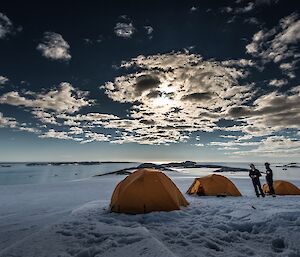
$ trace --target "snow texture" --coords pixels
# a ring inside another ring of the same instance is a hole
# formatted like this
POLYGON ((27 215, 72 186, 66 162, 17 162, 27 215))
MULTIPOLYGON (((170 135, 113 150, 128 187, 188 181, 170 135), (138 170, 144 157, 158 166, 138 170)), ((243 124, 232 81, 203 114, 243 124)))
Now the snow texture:
MULTIPOLYGON (((225 256, 284 256, 293 257, 300 256, 300 197, 294 196, 283 196, 260 198, 255 198, 251 182, 247 177, 232 178, 244 197, 195 197, 185 195, 191 205, 178 211, 168 212, 155 212, 147 214, 133 215, 110 213, 108 208, 112 192, 116 184, 125 176, 110 176, 42 185, 12 185, 0 187, 0 257, 82 257, 145 256, 149 257, 160 256, 168 257, 225 256)), ((188 174, 170 174, 171 178, 184 193, 192 182, 194 177, 188 174)), ((294 181, 298 186, 300 181, 294 181)))

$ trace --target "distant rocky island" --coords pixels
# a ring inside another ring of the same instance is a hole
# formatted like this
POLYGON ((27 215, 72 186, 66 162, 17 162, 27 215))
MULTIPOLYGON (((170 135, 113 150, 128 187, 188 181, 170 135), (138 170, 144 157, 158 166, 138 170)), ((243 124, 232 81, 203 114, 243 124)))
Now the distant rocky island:
POLYGON ((3 164, 1 164, 0 167, 7 168, 7 167, 11 167, 11 165, 3 164))
POLYGON ((300 168, 300 164, 298 163, 288 163, 290 164, 278 165, 275 167, 289 168, 300 168))
POLYGON ((54 166, 73 165, 99 165, 103 164, 126 163, 132 163, 134 162, 118 161, 83 161, 81 162, 35 162, 27 163, 26 166, 45 166, 49 165, 54 166))
POLYGON ((243 168, 230 167, 226 166, 210 164, 201 164, 191 161, 186 161, 184 162, 174 162, 162 164, 148 163, 143 163, 139 165, 134 167, 126 168, 119 170, 103 174, 95 175, 96 176, 101 176, 113 174, 120 175, 126 175, 131 173, 131 171, 138 169, 145 168, 149 168, 158 169, 164 171, 172 171, 177 172, 175 168, 212 168, 217 169, 212 172, 249 172, 249 169, 243 168))
MULTIPOLYGON (((125 174, 131 173, 130 171, 141 168, 152 168, 161 170, 166 171, 175 171, 176 173, 176 168, 210 168, 217 169, 213 172, 248 172, 250 169, 243 168, 231 167, 222 165, 210 164, 202 164, 192 161, 186 161, 182 162, 173 162, 161 164, 149 163, 143 163, 137 166, 132 167, 119 170, 104 174, 125 174)), ((135 163, 137 162, 125 161, 76 161, 72 162, 34 162, 26 163, 26 166, 56 166, 77 165, 96 165, 107 164, 130 163, 135 163)), ((300 163, 296 163, 291 163, 279 165, 276 165, 276 167, 284 168, 282 169, 285 170, 288 168, 300 168, 300 163)), ((11 165, 7 163, 0 163, 0 167, 11 167, 11 165)), ((99 175, 99 176, 103 175, 103 174, 99 175)))

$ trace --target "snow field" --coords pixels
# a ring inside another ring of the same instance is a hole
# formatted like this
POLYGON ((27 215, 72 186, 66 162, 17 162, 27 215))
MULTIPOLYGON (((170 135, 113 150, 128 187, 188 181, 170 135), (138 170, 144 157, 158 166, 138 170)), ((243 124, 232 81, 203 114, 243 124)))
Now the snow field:
MULTIPOLYGON (((145 256, 149 257, 160 256, 168 257, 173 256, 181 257, 210 256, 284 256, 293 257, 300 256, 300 197, 295 196, 269 197, 257 199, 254 194, 251 182, 248 178, 233 178, 234 182, 244 196, 220 198, 214 197, 194 197, 185 195, 191 206, 178 211, 168 212, 155 212, 147 214, 133 215, 110 213, 108 208, 111 194, 116 184, 125 177, 112 175, 105 177, 59 183, 50 185, 19 186, 1 187, 0 202, 6 203, 5 208, 1 208, 0 231, 0 257, 7 257, 93 257, 102 257, 119 256, 126 257, 145 256), (11 194, 10 202, 4 201, 11 194)), ((184 194, 193 180, 192 176, 175 174, 172 179, 184 194)))

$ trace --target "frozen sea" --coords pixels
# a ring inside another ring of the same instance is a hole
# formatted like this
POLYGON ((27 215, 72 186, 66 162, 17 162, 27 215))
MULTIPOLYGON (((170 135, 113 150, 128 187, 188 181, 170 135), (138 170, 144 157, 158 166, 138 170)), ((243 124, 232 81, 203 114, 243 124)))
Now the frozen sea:
MULTIPOLYGON (((106 173, 127 167, 136 166, 137 163, 112 163, 103 165, 28 166, 21 164, 13 164, 9 167, 0 167, 0 257, 61 257, 144 256, 282 256, 294 257, 300 256, 300 196, 287 196, 256 198, 247 172, 227 172, 221 173, 233 180, 244 197, 225 197, 227 198, 185 196, 190 203, 189 207, 168 213, 160 212, 136 215, 110 213, 108 208, 112 192, 118 182, 126 176, 112 175, 93 177, 93 175, 106 173)), ((212 173, 214 169, 179 169, 175 172, 166 172, 184 194, 195 178, 212 173)), ((273 164, 274 179, 282 179, 290 181, 300 187, 300 169, 296 168, 276 168, 273 164)), ((220 163, 218 164, 234 167, 248 167, 248 163, 220 163)), ((257 168, 263 171, 263 164, 256 164, 257 168)))

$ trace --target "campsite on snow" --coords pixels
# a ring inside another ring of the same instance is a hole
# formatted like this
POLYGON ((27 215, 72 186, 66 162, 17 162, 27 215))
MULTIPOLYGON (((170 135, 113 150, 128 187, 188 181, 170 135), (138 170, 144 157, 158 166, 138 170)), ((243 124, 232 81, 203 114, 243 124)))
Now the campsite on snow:
POLYGON ((0 9, 0 257, 249 257, 300 257, 300 0, 111 0, 107 1, 79 0, 23 1, 1 0, 0 9))
MULTIPOLYGON (((17 182, 0 186, 0 225, 1 229, 0 233, 1 257, 64 256, 98 257, 103 256, 248 256, 299 256, 300 218, 299 214, 300 204, 300 195, 278 195, 274 197, 257 198, 247 171, 212 172, 217 168, 188 168, 177 166, 174 170, 161 172, 148 168, 132 171, 132 176, 111 174, 103 176, 92 176, 107 173, 112 170, 119 170, 125 167, 134 167, 140 164, 109 164, 96 165, 92 175, 89 171, 84 178, 74 174, 82 174, 93 167, 88 165, 39 166, 13 165, 0 170, 0 181, 6 181, 8 172, 13 172, 15 177, 25 172, 28 176, 41 176, 39 181, 35 180, 34 184, 17 182), (52 179, 47 181, 47 177, 52 179)), ((274 180, 287 180, 296 186, 300 187, 299 168, 291 168, 284 172, 281 167, 272 167, 274 171, 274 180)), ((282 194, 296 193, 291 189, 282 194)), ((258 169, 263 170, 263 165, 257 165, 258 169)), ((246 169, 247 164, 240 167, 246 169)), ((263 177, 260 182, 265 183, 263 177)))

